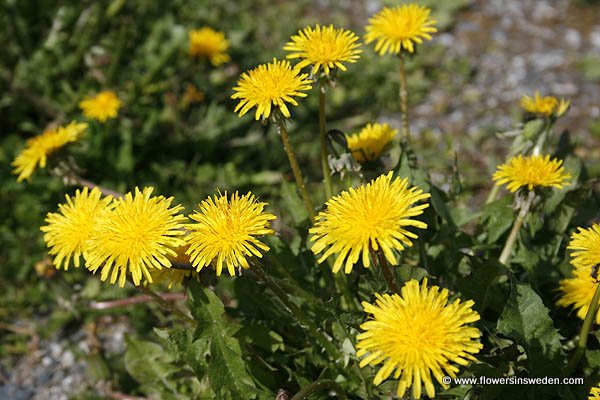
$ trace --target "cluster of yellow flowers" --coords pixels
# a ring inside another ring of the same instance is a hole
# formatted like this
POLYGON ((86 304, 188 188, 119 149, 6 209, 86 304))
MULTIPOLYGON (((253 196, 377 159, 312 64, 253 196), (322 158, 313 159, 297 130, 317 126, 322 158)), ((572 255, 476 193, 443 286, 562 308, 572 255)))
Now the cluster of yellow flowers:
POLYGON ((202 201, 199 205, 199 210, 189 216, 194 222, 190 222, 181 212, 183 208, 180 204, 172 207, 173 197, 152 196, 153 188, 148 187, 141 189, 137 188, 119 198, 103 197, 98 188, 78 190, 73 198, 66 196, 66 203, 59 205, 59 213, 49 213, 42 230, 56 268, 68 269, 71 258, 77 268, 80 264, 80 257, 84 258, 86 267, 93 272, 101 270, 100 278, 123 286, 129 277, 136 286, 145 281, 152 284, 157 277, 161 281, 166 279, 170 284, 180 283, 186 270, 176 274, 158 274, 164 269, 172 268, 174 262, 191 264, 197 271, 214 264, 218 276, 225 265, 233 277, 236 268, 249 268, 247 257, 262 257, 261 251, 268 251, 269 247, 255 237, 273 233, 269 222, 276 217, 264 211, 265 203, 260 202, 250 193, 240 197, 236 191, 229 199, 227 193, 202 201))
MULTIPOLYGON (((400 378, 397 392, 400 397, 412 385, 413 396, 420 399, 422 382, 429 397, 435 394, 431 373, 443 386, 441 370, 454 377, 459 370, 452 363, 463 364, 482 348, 479 330, 466 325, 479 319, 470 302, 462 303, 458 300, 448 305, 448 291, 428 286, 427 279, 420 284, 412 279, 402 288, 402 295, 376 295, 376 304, 363 303, 365 310, 373 319, 360 326, 365 331, 358 336, 357 355, 364 358, 360 366, 384 364, 375 377, 375 384, 379 384, 394 372, 394 378, 400 378)), ((393 265, 397 264, 397 253, 410 246, 417 235, 406 228, 427 228, 427 223, 412 218, 422 214, 428 203, 414 205, 431 196, 416 187, 410 187, 407 179, 394 178, 391 172, 355 189, 351 188, 325 202, 325 209, 316 216, 314 225, 310 230, 311 249, 322 263, 335 254, 332 272, 337 272, 344 266, 345 273, 349 273, 360 259, 365 269, 376 261, 378 252, 393 265)), ((235 110, 242 116, 256 106, 255 120, 271 118, 274 110, 287 119, 291 116, 286 104, 299 105, 293 97, 306 97, 304 91, 311 88, 311 77, 318 80, 320 75, 330 79, 335 69, 346 71, 345 63, 356 62, 360 53, 358 39, 351 31, 316 25, 299 31, 283 49, 291 52, 286 58, 301 60, 294 68, 286 61, 277 60, 244 73, 239 80, 232 98, 241 100, 235 110), (300 71, 311 65, 310 76, 300 71)), ((435 32, 428 8, 412 5, 403 5, 390 9, 386 8, 372 19, 366 38, 368 42, 378 40, 376 50, 384 55, 386 51, 397 54, 403 49, 412 53, 415 44, 431 38, 429 33, 435 32)), ((347 137, 348 147, 358 162, 369 162, 379 157, 398 132, 386 124, 368 124, 361 132, 347 137)))
MULTIPOLYGON (((85 266, 92 272, 101 271, 100 279, 123 286, 129 278, 134 285, 166 281, 171 286, 182 282, 191 271, 177 269, 176 261, 193 266, 197 272, 212 265, 219 276, 224 267, 234 277, 237 268, 250 269, 253 257, 259 257, 270 248, 258 238, 274 233, 269 224, 276 216, 264 211, 266 204, 258 201, 252 194, 215 195, 201 202, 196 211, 187 218, 180 214, 182 206, 172 205, 173 197, 152 196, 153 188, 147 187, 141 190, 137 188, 120 198, 103 197, 98 188, 77 190, 74 197, 66 196, 66 203, 59 205, 59 213, 49 213, 42 231, 56 267, 68 269, 71 261, 78 268, 83 257, 85 266)), ((480 331, 465 325, 480 318, 471 308, 472 302, 461 303, 457 300, 448 306, 448 291, 413 280, 405 285, 401 296, 376 295, 378 300, 375 306, 364 302, 365 310, 375 318, 362 325, 363 332, 359 337, 359 356, 366 356, 361 365, 384 363, 375 380, 376 385, 386 378, 396 367, 402 377, 398 391, 403 394, 415 371, 433 371, 435 377, 441 384, 441 377, 436 371, 441 368, 453 377, 458 370, 450 362, 462 364, 482 347, 477 341, 480 331), (426 354, 415 350, 423 347, 420 327, 432 330, 431 335, 443 337, 445 346, 428 346, 426 354), (431 355, 444 351, 447 360, 430 364, 431 355), (393 354, 385 351, 391 344, 395 346, 393 354), (405 360, 414 360, 407 367, 405 360)), ((329 255, 336 254, 334 273, 345 261, 345 272, 349 273, 360 258, 365 267, 369 267, 371 252, 381 251, 389 261, 396 265, 395 252, 412 245, 411 239, 417 238, 406 227, 427 228, 426 224, 412 218, 421 214, 428 204, 412 205, 430 196, 415 187, 409 188, 407 179, 394 179, 391 172, 364 186, 343 192, 327 202, 327 210, 320 213, 311 231, 312 250, 315 254, 324 253, 319 261, 323 262, 329 255)), ((422 378, 428 396, 433 396, 433 384, 428 372, 415 382, 413 394, 419 398, 422 378)))
MULTIPOLYGON (((231 98, 240 100, 235 110, 242 116, 256 106, 255 119, 269 119, 273 114, 274 109, 285 118, 290 118, 291 114, 286 104, 299 105, 293 97, 306 97, 305 91, 313 86, 310 78, 319 79, 320 74, 329 79, 334 76, 334 70, 346 71, 345 63, 356 63, 361 52, 357 36, 351 31, 330 26, 324 27, 317 25, 299 31, 282 49, 289 52, 287 59, 299 59, 298 63, 293 67, 286 61, 279 61, 275 59, 270 63, 264 64, 242 74, 231 98), (301 72, 306 66, 311 66, 310 76, 301 72)), ((391 8, 386 7, 370 19, 365 37, 367 44, 376 41, 375 49, 381 56, 387 53, 400 54, 404 51, 413 54, 417 45, 432 38, 430 34, 436 32, 435 20, 430 19, 430 9, 414 4, 406 4, 391 8)), ((347 136, 349 150, 359 163, 372 161, 380 156, 397 133, 387 124, 369 124, 357 134, 347 136)))

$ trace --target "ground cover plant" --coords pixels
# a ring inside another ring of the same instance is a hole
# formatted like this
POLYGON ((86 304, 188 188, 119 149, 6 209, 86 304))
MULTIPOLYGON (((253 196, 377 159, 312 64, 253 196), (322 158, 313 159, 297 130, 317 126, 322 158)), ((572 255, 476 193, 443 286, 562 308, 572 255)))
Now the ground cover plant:
POLYGON ((600 398, 600 277, 600 237, 597 164, 581 157, 581 143, 556 127, 579 105, 573 100, 537 90, 522 93, 510 130, 497 135, 502 145, 488 160, 500 158, 490 173, 432 145, 410 117, 428 91, 461 72, 461 63, 447 64, 435 42, 470 2, 388 2, 372 12, 364 25, 356 26, 344 8, 324 13, 312 2, 200 2, 192 7, 183 2, 113 2, 2 2, 4 30, 14 38, 2 49, 3 109, 2 168, 2 251, 1 347, 3 376, 38 342, 58 336, 69 338, 87 376, 72 398, 159 399, 337 399, 421 398, 476 399, 600 398), (32 328, 21 321, 44 321, 32 328))

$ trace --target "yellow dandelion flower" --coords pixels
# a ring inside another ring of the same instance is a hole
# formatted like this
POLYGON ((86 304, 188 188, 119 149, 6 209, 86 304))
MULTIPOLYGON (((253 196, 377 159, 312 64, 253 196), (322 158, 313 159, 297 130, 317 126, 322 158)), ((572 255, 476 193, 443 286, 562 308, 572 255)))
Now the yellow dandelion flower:
POLYGON ((118 111, 122 104, 122 103, 114 91, 103 91, 92 97, 87 97, 79 103, 79 106, 83 112, 84 116, 103 122, 107 120, 116 118, 118 111))
POLYGON ((153 283, 151 284, 160 284, 165 283, 168 287, 168 289, 172 289, 174 285, 175 286, 181 285, 185 279, 190 277, 193 271, 182 269, 176 268, 170 267, 172 268, 164 268, 160 270, 151 270, 150 273, 152 277, 153 283))
POLYGON ((89 126, 85 123, 71 122, 69 125, 47 130, 42 134, 27 140, 26 147, 15 159, 12 164, 15 168, 13 173, 18 175, 17 180, 19 183, 25 179, 30 179, 37 166, 41 168, 45 168, 47 163, 47 157, 54 152, 60 149, 69 143, 77 141, 89 126))
MULTIPOLYGON (((591 269, 574 269, 574 276, 571 278, 560 280, 559 289, 562 295, 556 303, 558 306, 565 307, 573 306, 577 311, 577 317, 584 320, 591 304, 596 288, 599 283, 591 276, 591 269)), ((600 309, 596 312, 595 323, 600 324, 600 309)))
POLYGON ((119 286, 123 287, 129 271, 135 285, 140 285, 142 275, 152 284, 151 269, 169 268, 172 264, 168 257, 177 255, 173 249, 185 244, 184 240, 178 237, 184 234, 183 224, 187 219, 182 215, 177 214, 183 207, 179 205, 171 207, 173 197, 167 198, 160 196, 151 197, 153 187, 147 187, 140 191, 136 186, 134 194, 128 193, 122 198, 114 199, 114 208, 96 223, 96 227, 87 244, 88 248, 86 259, 88 269, 95 273, 101 267, 101 280, 105 281, 111 272, 110 281, 113 285, 119 277, 119 286))
POLYGON ((286 57, 289 59, 302 59, 296 66, 298 68, 303 68, 309 65, 313 65, 312 74, 316 76, 321 68, 327 76, 331 69, 337 68, 346 72, 345 62, 349 63, 353 63, 357 61, 362 51, 357 49, 361 44, 357 42, 359 38, 352 31, 341 29, 336 29, 331 25, 327 27, 322 27, 316 24, 316 27, 307 27, 291 37, 291 41, 284 46, 284 50, 292 52, 286 57))
POLYGON ((348 135, 346 136, 348 148, 352 153, 353 157, 360 163, 368 162, 377 159, 397 134, 399 132, 394 129, 388 124, 382 124, 377 123, 373 124, 368 124, 357 134, 348 135))
POLYGON ((189 55, 192 57, 204 57, 209 59, 214 66, 219 66, 231 60, 227 52, 229 48, 229 43, 223 32, 215 30, 209 27, 203 27, 199 29, 190 31, 188 35, 189 39, 189 55))
POLYGON ((596 223, 587 229, 579 227, 577 232, 574 232, 571 237, 571 240, 567 248, 572 251, 571 256, 572 258, 571 263, 574 267, 591 273, 592 268, 600 263, 600 225, 596 223))
POLYGON ((267 204, 263 202, 258 202, 255 196, 250 193, 240 197, 236 191, 231 199, 227 199, 227 194, 210 197, 199 204, 200 210, 188 217, 197 222, 188 225, 189 233, 185 238, 189 246, 188 252, 192 265, 199 271, 215 262, 216 274, 220 277, 224 264, 231 276, 235 276, 235 269, 239 267, 246 269, 250 268, 247 258, 253 256, 262 257, 261 251, 268 251, 269 247, 257 239, 258 236, 273 234, 274 232, 270 227, 270 221, 277 217, 263 211, 267 204))
POLYGON ((298 106, 294 97, 305 97, 308 95, 302 92, 311 88, 311 82, 306 74, 301 74, 299 69, 291 67, 290 63, 284 60, 280 61, 274 59, 271 63, 261 65, 243 74, 234 88, 235 93, 230 98, 235 99, 240 99, 240 103, 235 108, 235 112, 239 111, 240 117, 244 115, 251 109, 256 106, 255 120, 262 118, 267 119, 271 115, 271 107, 278 107, 284 117, 288 118, 291 116, 285 102, 298 106))
POLYGON ((564 114, 570 105, 570 102, 563 99, 558 100, 556 97, 550 96, 546 96, 542 97, 540 93, 536 91, 533 98, 525 95, 521 98, 521 104, 522 108, 531 113, 536 114, 540 114, 548 117, 553 116, 559 117, 564 114))
POLYGON ((493 180, 496 181, 496 185, 507 184, 507 189, 514 193, 521 187, 527 187, 529 191, 539 187, 554 187, 561 189, 570 183, 565 181, 570 178, 570 174, 565 172, 562 164, 562 160, 553 159, 551 160, 549 155, 544 156, 538 155, 524 157, 521 155, 512 158, 506 163, 499 166, 493 176, 493 180))
POLYGON ((369 19, 369 24, 366 28, 365 42, 368 44, 376 40, 375 51, 384 56, 386 53, 399 54, 403 49, 412 54, 415 50, 415 45, 420 44, 425 40, 431 40, 431 33, 438 32, 435 27, 436 21, 430 18, 430 9, 426 7, 415 4, 406 4, 391 8, 386 7, 369 19))
POLYGON ((405 284, 401 291, 401 295, 376 294, 376 304, 362 302, 364 309, 372 318, 361 325, 362 332, 357 337, 357 357, 361 358, 360 367, 382 364, 374 379, 374 384, 378 385, 393 374, 394 379, 399 379, 397 395, 402 398, 407 388, 412 387, 412 397, 420 399, 423 384, 428 397, 434 398, 435 392, 432 376, 447 389, 442 380, 445 375, 455 378, 459 369, 455 364, 463 366, 476 359, 473 355, 478 353, 484 346, 476 340, 482 335, 478 329, 466 325, 480 319, 479 314, 472 309, 474 301, 461 302, 459 298, 448 304, 448 290, 435 286, 427 287, 427 279, 423 279, 422 286, 414 279, 405 284))
POLYGON ((167 283, 169 290, 174 286, 182 284, 185 279, 191 276, 192 271, 179 268, 175 268, 173 264, 180 264, 191 265, 189 256, 185 254, 189 246, 185 245, 177 248, 175 250, 176 255, 167 257, 172 263, 172 267, 159 270, 153 269, 149 271, 152 277, 152 284, 156 284, 167 283))
POLYGON ((588 400, 600 400, 600 384, 599 386, 591 388, 589 395, 588 400))
POLYGON ((49 254, 53 256, 53 263, 58 270, 62 267, 67 271, 72 257, 75 267, 79 267, 81 256, 86 254, 86 244, 97 222, 109 208, 112 197, 102 197, 101 193, 96 187, 89 192, 87 187, 81 191, 77 190, 74 197, 66 196, 66 204, 59 204, 59 213, 48 213, 46 220, 47 224, 40 228, 44 233, 44 240, 50 249, 49 254))
POLYGON ((327 209, 317 214, 315 226, 310 229, 313 253, 318 254, 324 252, 318 261, 320 264, 333 254, 337 254, 332 272, 338 272, 345 262, 344 272, 349 274, 361 255, 363 264, 367 269, 370 265, 369 252, 381 249, 389 262, 396 265, 396 252, 413 245, 411 240, 418 236, 404 228, 411 226, 423 229, 427 228, 427 224, 410 218, 422 214, 428 204, 413 206, 416 202, 429 198, 431 194, 425 193, 416 187, 408 188, 408 179, 392 178, 392 172, 382 175, 373 181, 356 189, 352 188, 332 198, 326 203, 327 209))

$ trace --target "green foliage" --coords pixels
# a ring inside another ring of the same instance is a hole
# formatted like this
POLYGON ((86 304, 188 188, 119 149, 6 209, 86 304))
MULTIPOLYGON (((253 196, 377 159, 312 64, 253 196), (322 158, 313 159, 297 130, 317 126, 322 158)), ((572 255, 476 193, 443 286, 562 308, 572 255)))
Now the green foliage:
POLYGON ((516 284, 511 290, 511 294, 505 308, 498 321, 497 328, 498 332, 514 340, 525 348, 529 369, 533 376, 554 376, 558 371, 562 371, 565 365, 564 355, 561 348, 561 337, 555 328, 549 315, 549 311, 544 305, 541 298, 536 294, 530 286, 523 284, 516 284))
POLYGON ((197 282, 192 282, 190 286, 191 301, 190 308, 197 323, 194 340, 210 343, 209 350, 210 363, 208 367, 208 377, 216 398, 221 399, 229 398, 233 399, 240 398, 254 398, 260 393, 246 370, 244 361, 239 343, 234 335, 239 328, 234 322, 224 319, 225 310, 222 302, 211 290, 201 287, 197 282))

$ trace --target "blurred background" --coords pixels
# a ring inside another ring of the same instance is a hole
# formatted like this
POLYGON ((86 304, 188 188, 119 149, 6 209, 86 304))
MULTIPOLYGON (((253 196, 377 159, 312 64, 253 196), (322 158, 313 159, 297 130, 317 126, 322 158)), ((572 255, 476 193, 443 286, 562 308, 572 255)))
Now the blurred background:
MULTIPOLYGON (((87 137, 69 151, 89 180, 123 193, 137 186, 155 186, 155 193, 174 196, 190 213, 198 202, 218 189, 252 191, 271 204, 271 210, 290 224, 302 219, 302 215, 289 215, 281 210, 296 209, 293 182, 285 156, 274 128, 255 122, 250 114, 240 119, 233 111, 232 88, 242 71, 286 55, 281 48, 297 30, 316 23, 352 29, 361 37, 369 17, 383 6, 401 2, 381 1, 286 0, 100 1, 0 0, 0 271, 0 399, 118 398, 118 390, 134 390, 136 383, 122 363, 126 337, 147 336, 164 318, 160 310, 144 305, 106 311, 90 311, 86 304, 128 297, 128 291, 88 278, 85 270, 56 273, 49 264, 40 229, 46 215, 75 190, 39 169, 30 182, 17 183, 10 164, 29 138, 40 133, 51 124, 84 119, 77 105, 85 97, 106 89, 116 91, 124 105, 116 119, 103 124, 91 120, 87 137), (188 58, 188 31, 204 26, 223 31, 230 43, 230 62, 216 68, 204 60, 188 58)), ((450 186, 453 172, 462 175, 464 206, 476 209, 484 202, 495 166, 503 161, 511 141, 497 133, 512 131, 523 118, 519 99, 536 91, 573 101, 570 111, 557 122, 553 143, 568 139, 578 155, 586 160, 591 177, 600 175, 600 2, 576 0, 455 0, 444 2, 430 0, 418 2, 432 7, 439 31, 408 64, 413 144, 421 162, 442 188, 450 186)), ((371 46, 364 46, 360 60, 341 75, 328 96, 328 127, 351 133, 376 120, 400 127, 397 59, 377 56, 371 46)), ((318 101, 315 90, 291 112, 294 118, 290 134, 307 178, 317 186, 320 179, 318 136, 318 101)))

